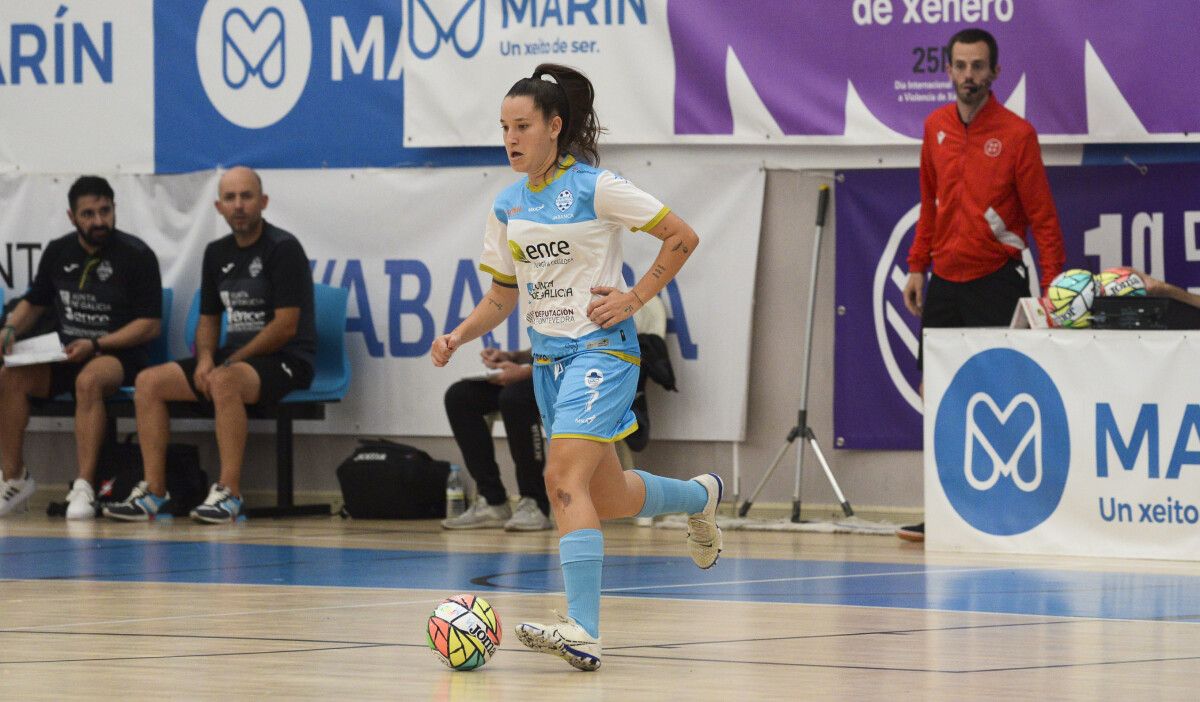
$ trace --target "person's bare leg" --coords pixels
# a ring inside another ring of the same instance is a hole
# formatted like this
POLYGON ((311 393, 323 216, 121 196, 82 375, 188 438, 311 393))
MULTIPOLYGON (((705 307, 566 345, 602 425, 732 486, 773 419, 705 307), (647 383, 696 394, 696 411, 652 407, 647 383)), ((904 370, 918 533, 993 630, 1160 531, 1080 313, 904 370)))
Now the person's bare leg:
POLYGON ((581 529, 600 529, 600 519, 590 497, 589 485, 606 451, 612 452, 611 446, 599 442, 580 439, 552 439, 545 471, 546 488, 560 536, 581 529))
POLYGON ((120 362, 113 356, 100 356, 89 361, 77 377, 75 385, 75 430, 78 471, 78 477, 92 483, 95 477, 97 461, 105 437, 107 414, 104 400, 119 388, 125 372, 120 362))
POLYGON ((621 465, 613 444, 607 444, 609 450, 605 452, 592 478, 589 488, 589 494, 600 520, 609 520, 634 516, 641 510, 645 501, 646 487, 640 476, 632 471, 625 471, 621 465))
POLYGON ((194 401, 198 398, 191 389, 183 370, 177 363, 171 362, 143 370, 138 374, 135 384, 135 408, 139 442, 143 459, 144 473, 150 492, 159 497, 166 496, 166 454, 170 431, 170 419, 167 405, 168 401, 194 401))
POLYGON ((230 366, 215 369, 209 377, 210 394, 214 405, 215 427, 221 464, 219 483, 229 489, 234 496, 240 496, 240 480, 248 431, 247 405, 257 402, 260 396, 261 383, 257 373, 248 363, 237 363, 230 366))
POLYGON ((19 479, 24 473, 23 440, 29 417, 29 396, 44 397, 48 395, 50 383, 50 369, 48 365, 34 366, 6 367, 0 368, 0 460, 3 478, 7 480, 19 479))

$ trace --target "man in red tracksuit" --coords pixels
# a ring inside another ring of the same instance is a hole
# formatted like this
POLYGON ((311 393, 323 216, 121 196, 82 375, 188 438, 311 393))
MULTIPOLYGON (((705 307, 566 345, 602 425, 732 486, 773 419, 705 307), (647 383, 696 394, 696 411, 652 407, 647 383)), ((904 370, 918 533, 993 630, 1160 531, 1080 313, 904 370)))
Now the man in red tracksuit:
MULTIPOLYGON (((967 29, 954 34, 949 43, 950 63, 948 70, 957 100, 934 111, 926 120, 920 162, 921 210, 908 260, 910 272, 903 292, 908 311, 921 317, 923 327, 1008 326, 1019 298, 1029 295, 1028 271, 1022 261, 1027 228, 1032 228, 1040 256, 1042 290, 1061 272, 1065 258, 1061 231, 1033 125, 1001 105, 989 89, 999 70, 997 44, 991 34, 981 29, 967 29), (926 272, 932 263, 933 271, 925 292, 926 272)), ((901 539, 924 541, 924 524, 899 529, 901 539)))

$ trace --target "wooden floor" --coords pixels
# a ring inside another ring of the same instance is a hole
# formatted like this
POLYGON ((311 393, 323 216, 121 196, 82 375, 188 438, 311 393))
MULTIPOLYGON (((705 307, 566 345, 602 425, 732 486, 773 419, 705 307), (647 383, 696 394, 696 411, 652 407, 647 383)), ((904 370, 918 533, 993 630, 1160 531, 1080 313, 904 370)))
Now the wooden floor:
POLYGON ((524 650, 511 633, 513 624, 563 607, 557 571, 557 539, 552 533, 442 532, 435 522, 354 522, 335 519, 262 520, 231 527, 202 527, 183 520, 151 524, 73 523, 29 515, 0 520, 0 700, 132 699, 545 700, 961 700, 1197 699, 1193 683, 1200 671, 1200 564, 935 555, 890 537, 756 532, 727 532, 725 554, 715 569, 701 573, 686 560, 682 531, 618 524, 606 528, 605 596, 602 603, 603 667, 598 673, 579 673, 558 659, 524 650), (479 671, 458 674, 441 667, 425 644, 424 621, 438 600, 465 588, 487 598, 501 615, 505 636, 498 654, 479 671))

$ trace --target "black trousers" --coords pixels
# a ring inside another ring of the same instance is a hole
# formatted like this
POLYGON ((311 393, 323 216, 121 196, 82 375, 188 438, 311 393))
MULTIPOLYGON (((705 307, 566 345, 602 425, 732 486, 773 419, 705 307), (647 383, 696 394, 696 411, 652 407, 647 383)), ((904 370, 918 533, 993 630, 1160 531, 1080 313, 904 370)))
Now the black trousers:
POLYGON ((492 437, 484 416, 498 410, 504 422, 510 453, 515 464, 520 496, 534 498, 542 512, 549 515, 550 510, 544 482, 545 445, 532 379, 502 386, 479 380, 461 380, 450 386, 445 395, 445 408, 457 443, 463 455, 467 470, 475 481, 479 492, 491 505, 502 504, 507 498, 496 461, 492 437))
MULTIPOLYGON (((1018 259, 1011 259, 997 271, 972 281, 954 282, 932 275, 926 292, 922 314, 922 328, 979 327, 1007 327, 1010 323, 1019 299, 1030 295, 1027 267, 1018 259)), ((917 360, 923 369, 923 342, 917 360)))

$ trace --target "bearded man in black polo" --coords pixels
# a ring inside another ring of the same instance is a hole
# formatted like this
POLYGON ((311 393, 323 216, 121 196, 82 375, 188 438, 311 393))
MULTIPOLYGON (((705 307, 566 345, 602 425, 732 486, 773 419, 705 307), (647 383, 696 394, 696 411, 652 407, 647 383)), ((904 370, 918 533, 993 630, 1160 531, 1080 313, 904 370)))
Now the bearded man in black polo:
POLYGON ((242 512, 240 482, 247 432, 247 405, 276 403, 292 390, 308 388, 312 380, 316 342, 313 287, 307 255, 295 236, 265 221, 261 215, 268 202, 259 175, 249 168, 235 167, 221 176, 216 207, 233 231, 207 246, 203 260, 199 323, 196 333, 195 356, 147 369, 138 376, 135 389, 137 424, 146 477, 124 502, 104 508, 106 516, 131 522, 153 519, 170 498, 166 491, 166 451, 169 435, 168 402, 206 400, 213 405, 221 473, 205 501, 190 513, 194 520, 206 523, 237 522, 242 512), (218 348, 222 312, 226 317, 226 343, 218 348))
POLYGON ((106 179, 86 175, 76 180, 68 192, 68 217, 76 230, 47 244, 29 291, 13 310, 0 333, 0 358, 10 352, 13 340, 32 328, 49 307, 57 317, 57 329, 67 357, 64 362, 3 367, 0 371, 0 461, 3 465, 3 480, 0 484, 0 516, 24 507, 36 486, 23 461, 24 433, 29 420, 29 397, 45 398, 73 392, 76 404, 75 427, 78 474, 68 494, 67 519, 88 519, 95 516, 94 480, 97 460, 107 427, 104 399, 132 381, 149 362, 146 344, 161 334, 162 292, 159 264, 153 251, 139 238, 116 229, 114 193, 106 179))

